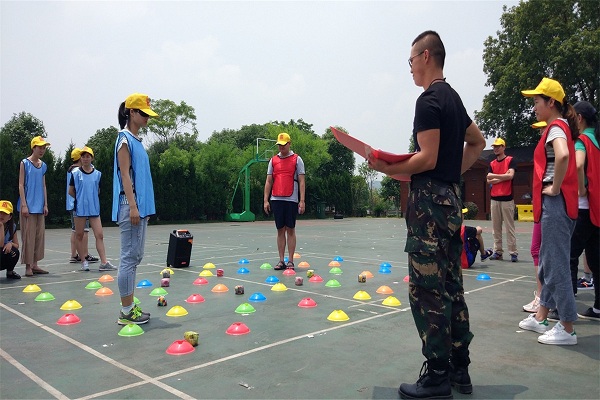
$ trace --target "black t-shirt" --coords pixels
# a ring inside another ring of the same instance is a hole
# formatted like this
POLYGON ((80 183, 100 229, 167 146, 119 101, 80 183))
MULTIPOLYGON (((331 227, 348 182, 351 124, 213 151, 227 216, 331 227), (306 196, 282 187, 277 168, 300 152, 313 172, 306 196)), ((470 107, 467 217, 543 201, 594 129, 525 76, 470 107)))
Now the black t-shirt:
POLYGON ((437 162, 434 169, 414 175, 428 177, 450 183, 460 183, 465 131, 472 122, 467 113, 460 97, 450 85, 445 82, 440 82, 434 84, 422 93, 417 100, 415 108, 415 116, 413 126, 413 137, 416 149, 420 151, 417 139, 417 133, 425 130, 440 129, 440 141, 437 162))

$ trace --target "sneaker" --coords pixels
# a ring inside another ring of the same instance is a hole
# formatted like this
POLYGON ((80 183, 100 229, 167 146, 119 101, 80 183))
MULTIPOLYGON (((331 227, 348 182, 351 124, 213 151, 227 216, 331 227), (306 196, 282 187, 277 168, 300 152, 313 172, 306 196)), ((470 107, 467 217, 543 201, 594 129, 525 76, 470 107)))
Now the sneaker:
POLYGON ((564 328, 559 321, 553 328, 545 333, 538 337, 538 342, 543 344, 564 345, 577 345, 577 336, 575 330, 571 333, 566 332, 564 328))
POLYGON ((556 322, 560 321, 559 312, 555 309, 551 310, 550 310, 547 316, 547 320, 554 322, 556 322))
POLYGON ((487 249, 484 254, 481 255, 481 261, 483 261, 491 256, 493 253, 492 249, 487 249))
POLYGON ((81 260, 79 256, 77 255, 75 256, 70 258, 69 262, 72 263, 77 263, 81 262, 81 260))
POLYGON ((114 271, 118 270, 118 267, 116 267, 109 262, 111 261, 107 261, 105 264, 101 264, 99 268, 99 271, 114 271))
POLYGON ((89 265, 88 261, 84 261, 82 262, 81 271, 89 271, 90 269, 89 270, 89 265))
POLYGON ((523 319, 519 324, 519 328, 526 330, 534 331, 538 333, 544 333, 550 329, 547 320, 541 321, 541 322, 536 320, 535 317, 536 314, 530 314, 527 318, 523 319))
POLYGON ((535 313, 538 311, 539 307, 540 298, 537 296, 537 292, 535 290, 534 292, 534 300, 533 300, 529 303, 523 306, 523 311, 531 313, 535 313))
POLYGON ((588 280, 583 277, 577 280, 577 289, 580 290, 589 290, 594 289, 593 278, 589 280, 588 280))
POLYGON ((511 262, 517 262, 518 260, 518 256, 515 254, 511 254, 511 262))
POLYGON ((600 321, 600 313, 598 313, 594 312, 593 308, 589 307, 584 313, 578 313, 578 316, 581 318, 585 319, 596 320, 600 321))
POLYGON ((88 254, 87 256, 86 254, 85 260, 89 262, 90 263, 94 263, 99 261, 99 258, 97 257, 92 256, 88 254))
POLYGON ((141 308, 134 306, 126 316, 121 310, 117 323, 120 325, 137 324, 135 325, 143 324, 147 323, 150 319, 149 315, 142 314, 141 308))
POLYGON ((151 314, 147 312, 142 311, 141 307, 135 303, 134 308, 137 308, 141 314, 146 316, 150 317, 151 314))
POLYGON ((491 260, 503 260, 503 255, 496 252, 495 252, 488 258, 491 260))

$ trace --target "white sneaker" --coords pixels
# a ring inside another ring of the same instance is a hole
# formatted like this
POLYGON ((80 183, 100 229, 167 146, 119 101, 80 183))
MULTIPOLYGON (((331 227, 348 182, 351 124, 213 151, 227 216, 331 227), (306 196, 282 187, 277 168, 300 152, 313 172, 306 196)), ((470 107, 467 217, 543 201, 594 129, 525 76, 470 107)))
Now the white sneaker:
POLYGON ((540 298, 537 296, 537 292, 535 290, 534 292, 534 300, 533 300, 529 303, 523 306, 523 311, 531 313, 535 313, 538 311, 539 307, 540 298))
POLYGON ((519 328, 526 330, 534 331, 538 333, 544 333, 550 329, 547 320, 541 321, 541 322, 536 320, 535 317, 536 314, 530 314, 527 318, 523 319, 519 324, 519 328))
POLYGON ((87 271, 91 270, 89 268, 89 262, 85 260, 82 262, 81 271, 87 271))
POLYGON ((114 271, 118 270, 118 268, 111 264, 108 260, 105 264, 101 264, 99 267, 99 271, 114 271))
POLYGON ((543 344, 564 345, 577 345, 577 336, 575 330, 571 333, 567 333, 562 325, 559 321, 553 328, 545 333, 538 337, 538 342, 543 344))

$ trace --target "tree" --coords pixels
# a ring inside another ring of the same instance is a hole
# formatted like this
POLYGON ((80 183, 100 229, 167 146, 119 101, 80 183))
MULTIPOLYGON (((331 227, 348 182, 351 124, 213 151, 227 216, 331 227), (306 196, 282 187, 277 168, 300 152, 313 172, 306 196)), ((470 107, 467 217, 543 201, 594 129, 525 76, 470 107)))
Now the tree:
POLYGON ((367 184, 369 189, 369 194, 371 212, 373 209, 373 183, 379 173, 369 167, 367 161, 365 161, 359 165, 359 175, 364 179, 367 184))
POLYGON ((197 135, 198 133, 196 126, 196 117, 194 108, 188 105, 183 100, 178 104, 170 100, 164 100, 160 99, 152 102, 152 109, 160 116, 157 118, 151 118, 148 123, 148 131, 153 133, 158 139, 158 141, 167 144, 177 135, 182 134, 197 135))
POLYGON ((485 42, 484 58, 484 71, 487 76, 486 86, 493 88, 484 98, 482 110, 475 113, 475 120, 486 136, 504 136, 511 147, 534 145, 540 135, 529 127, 534 120, 531 112, 532 104, 520 94, 520 89, 535 88, 544 76, 558 80, 562 85, 571 104, 579 100, 587 100, 599 108, 600 70, 600 2, 596 0, 530 0, 508 9, 504 6, 501 21, 501 28, 496 37, 488 37, 485 42))
POLYGON ((380 194, 384 199, 389 199, 392 201, 394 206, 395 206, 397 210, 400 206, 400 194, 401 186, 399 181, 388 176, 385 176, 382 181, 381 185, 380 194))
MULTIPOLYGON (((31 114, 24 112, 13 115, 9 121, 0 129, 0 197, 11 201, 15 207, 18 196, 18 181, 20 161, 31 154, 30 141, 36 136, 48 137, 43 122, 31 114)), ((55 157, 49 148, 42 161, 47 162, 55 157)))

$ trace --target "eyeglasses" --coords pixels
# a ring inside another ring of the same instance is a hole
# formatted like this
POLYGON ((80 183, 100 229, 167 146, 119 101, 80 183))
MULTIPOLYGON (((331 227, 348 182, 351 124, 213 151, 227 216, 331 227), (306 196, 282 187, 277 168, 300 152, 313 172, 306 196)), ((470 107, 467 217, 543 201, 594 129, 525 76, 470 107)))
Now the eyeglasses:
POLYGON ((142 117, 149 117, 149 115, 144 112, 140 110, 136 110, 138 114, 142 117))
POLYGON ((425 53, 426 50, 424 50, 419 53, 409 58, 408 61, 409 67, 412 67, 413 63, 413 59, 425 53))

